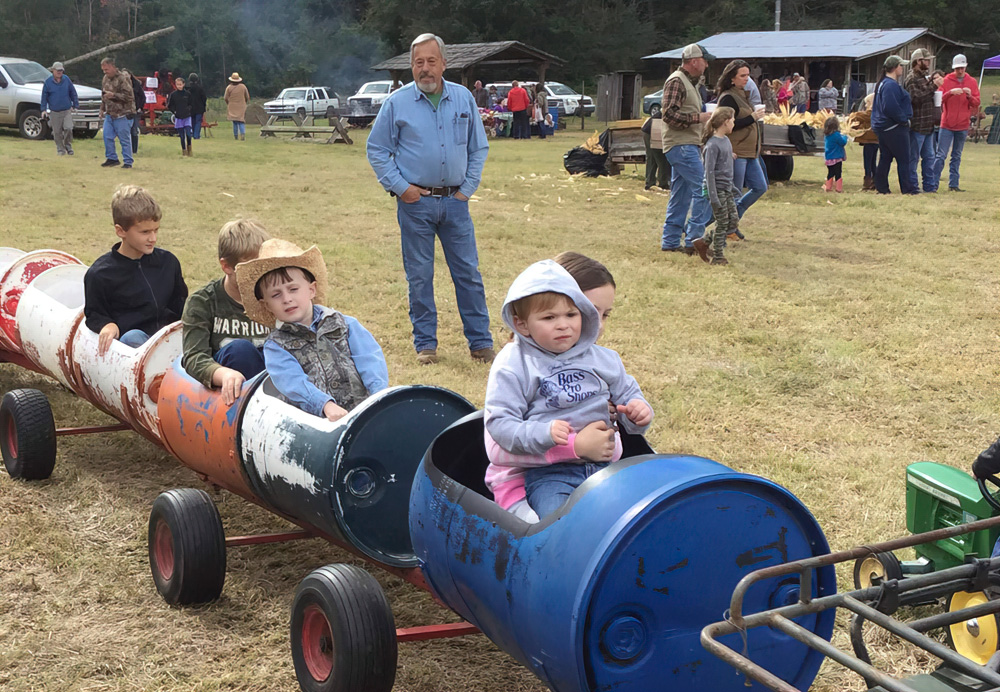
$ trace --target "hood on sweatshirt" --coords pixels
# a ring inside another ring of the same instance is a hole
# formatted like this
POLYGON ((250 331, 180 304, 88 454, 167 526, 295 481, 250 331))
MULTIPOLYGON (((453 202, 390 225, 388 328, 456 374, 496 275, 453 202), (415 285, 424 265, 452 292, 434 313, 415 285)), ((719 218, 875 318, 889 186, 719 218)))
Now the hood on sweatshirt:
POLYGON ((515 333, 515 338, 557 358, 568 359, 588 349, 596 343, 600 327, 600 319, 596 308, 580 289, 576 281, 563 267, 553 260, 544 260, 532 264, 515 279, 508 291, 502 310, 502 320, 515 333), (521 298, 544 292, 553 292, 565 295, 577 306, 581 313, 581 332, 579 340, 572 348, 561 354, 553 354, 543 349, 531 338, 522 336, 515 328, 514 321, 513 303, 521 298))

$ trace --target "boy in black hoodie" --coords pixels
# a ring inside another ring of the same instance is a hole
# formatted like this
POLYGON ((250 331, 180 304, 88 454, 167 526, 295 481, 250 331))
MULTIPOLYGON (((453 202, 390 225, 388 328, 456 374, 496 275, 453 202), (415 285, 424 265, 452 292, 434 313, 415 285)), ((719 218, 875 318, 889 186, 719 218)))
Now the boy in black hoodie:
POLYGON ((159 329, 180 319, 188 292, 178 259, 170 252, 155 247, 161 214, 160 208, 147 191, 137 185, 119 185, 112 198, 112 213, 116 234, 121 240, 107 253, 98 258, 84 276, 85 299, 84 312, 87 327, 99 335, 99 355, 105 355, 115 338, 131 348, 137 348, 159 329))

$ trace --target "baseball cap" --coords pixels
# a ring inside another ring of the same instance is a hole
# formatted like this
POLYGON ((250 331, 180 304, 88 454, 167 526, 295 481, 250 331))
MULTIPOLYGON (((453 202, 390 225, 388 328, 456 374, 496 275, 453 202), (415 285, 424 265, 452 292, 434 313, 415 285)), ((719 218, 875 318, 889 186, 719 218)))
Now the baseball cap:
POLYGON ((683 49, 682 56, 682 60, 687 60, 699 58, 703 58, 707 61, 711 61, 715 59, 715 57, 698 44, 689 44, 683 49))
POLYGON ((64 71, 64 66, 62 62, 55 61, 50 68, 50 71, 54 71, 59 70, 64 71))
POLYGON ((934 56, 926 49, 922 48, 918 48, 912 52, 910 60, 912 61, 921 60, 931 60, 934 56))
POLYGON ((902 58, 896 55, 891 55, 886 58, 884 65, 885 70, 895 70, 899 65, 908 66, 910 61, 902 59, 902 58))
POLYGON ((963 54, 958 54, 954 56, 952 63, 952 68, 963 67, 967 67, 968 62, 966 56, 963 54))

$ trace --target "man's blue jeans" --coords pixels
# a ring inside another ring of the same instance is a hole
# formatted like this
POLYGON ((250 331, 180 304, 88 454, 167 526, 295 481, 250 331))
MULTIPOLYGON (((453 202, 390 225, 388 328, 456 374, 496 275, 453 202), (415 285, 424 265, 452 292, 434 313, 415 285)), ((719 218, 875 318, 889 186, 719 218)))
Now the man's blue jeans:
POLYGON ((922 184, 924 192, 931 192, 937 189, 936 155, 933 135, 918 133, 910 130, 910 170, 911 184, 914 190, 920 190, 920 184, 917 174, 918 163, 922 164, 922 184))
POLYGON ((238 371, 246 378, 250 379, 264 370, 265 365, 261 349, 256 348, 253 343, 244 339, 234 339, 226 344, 215 353, 214 360, 222 366, 238 371))
POLYGON ((474 226, 469 211, 468 201, 461 201, 452 196, 442 197, 423 196, 411 205, 397 199, 397 216, 401 232, 401 243, 404 268, 409 287, 410 320, 413 326, 414 347, 418 351, 437 348, 437 315, 434 294, 434 263, 435 235, 440 239, 445 258, 454 284, 457 304, 470 350, 489 348, 493 345, 483 283, 479 269, 474 226))
POLYGON ((204 114, 192 114, 192 123, 193 139, 197 140, 200 139, 202 125, 204 114))
POLYGON ((237 139, 241 135, 245 135, 245 122, 237 121, 233 121, 233 130, 234 138, 237 139))
POLYGON ((744 215, 745 211, 766 193, 768 189, 768 180, 762 164, 760 158, 752 159, 739 158, 734 161, 734 186, 741 190, 745 187, 749 189, 737 201, 737 208, 740 219, 744 215))
POLYGON ((945 162, 949 149, 951 149, 951 155, 949 173, 949 188, 959 188, 959 171, 963 149, 968 135, 968 130, 954 131, 942 128, 939 132, 936 166, 936 179, 935 190, 940 183, 940 178, 943 172, 945 162))
POLYGON ((122 158, 125 164, 131 165, 133 162, 131 140, 132 121, 125 115, 115 119, 106 113, 103 126, 103 134, 106 159, 113 161, 118 161, 115 145, 115 138, 119 140, 122 151, 122 158))
POLYGON ((682 232, 686 231, 686 246, 691 247, 695 239, 702 237, 706 226, 712 215, 711 205, 702 192, 704 183, 704 170, 698 145, 672 146, 664 155, 671 168, 671 185, 661 242, 661 249, 680 247, 682 232))
POLYGON ((526 497, 529 505, 541 519, 558 510, 566 501, 575 489, 591 476, 607 466, 608 462, 584 462, 582 463, 558 463, 547 466, 530 468, 525 472, 525 483, 526 497))

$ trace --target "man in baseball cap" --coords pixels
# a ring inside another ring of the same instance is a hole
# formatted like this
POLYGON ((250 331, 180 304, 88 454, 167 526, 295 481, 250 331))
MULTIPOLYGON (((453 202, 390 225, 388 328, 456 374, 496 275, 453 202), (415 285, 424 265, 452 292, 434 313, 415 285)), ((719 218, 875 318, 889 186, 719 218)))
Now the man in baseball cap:
POLYGON ((667 206, 661 241, 661 251, 694 255, 693 241, 704 234, 705 226, 711 218, 711 206, 702 193, 704 170, 700 152, 702 126, 711 116, 704 108, 698 85, 699 78, 704 74, 713 56, 699 44, 690 44, 682 50, 682 65, 665 81, 661 105, 661 116, 664 122, 661 141, 664 155, 671 168, 671 192, 667 206), (682 233, 687 237, 682 246, 682 233))
POLYGON ((79 108, 79 101, 77 92, 69 77, 64 75, 64 67, 62 62, 54 62, 50 70, 53 74, 43 83, 40 105, 42 117, 48 120, 56 146, 58 156, 73 155, 73 121, 72 108, 79 108))
POLYGON ((904 83, 904 87, 909 94, 912 102, 913 114, 910 125, 910 174, 911 184, 914 190, 920 190, 920 182, 917 176, 918 163, 922 163, 922 180, 924 192, 933 192, 937 187, 936 172, 936 150, 934 146, 933 133, 937 122, 934 94, 944 79, 940 76, 930 79, 929 74, 932 56, 928 50, 919 48, 912 52, 910 60, 911 69, 904 83))
POLYGON ((943 93, 942 98, 942 113, 936 160, 936 178, 939 185, 948 151, 951 149, 949 176, 949 190, 953 192, 963 192, 959 185, 959 171, 962 152, 969 130, 972 116, 977 113, 980 105, 980 92, 976 80, 966 72, 967 60, 964 54, 956 54, 952 62, 953 72, 945 76, 940 89, 943 93))

